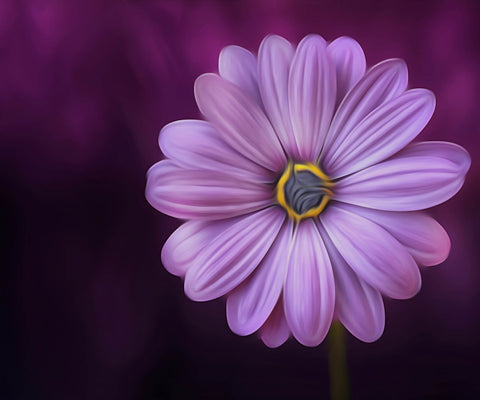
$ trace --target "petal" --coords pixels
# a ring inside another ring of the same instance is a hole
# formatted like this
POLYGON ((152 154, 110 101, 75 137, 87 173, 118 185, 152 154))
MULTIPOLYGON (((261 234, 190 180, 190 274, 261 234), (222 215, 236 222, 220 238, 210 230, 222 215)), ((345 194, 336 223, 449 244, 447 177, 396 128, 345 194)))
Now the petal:
POLYGON ((384 103, 397 97, 405 91, 408 81, 408 73, 406 65, 401 59, 390 59, 382 62, 376 65, 366 73, 364 77, 349 91, 336 112, 331 124, 326 140, 324 150, 321 157, 322 164, 327 172, 330 172, 328 168, 331 162, 331 158, 336 152, 341 143, 345 140, 353 129, 371 112, 384 103))
POLYGON ((426 266, 431 266, 436 265, 444 261, 448 256, 451 245, 448 234, 442 226, 430 216, 423 212, 399 212, 383 211, 360 207, 347 204, 343 204, 342 208, 369 219, 384 228, 401 243, 403 244, 419 265, 426 266))
POLYGON ((215 239, 220 234, 243 217, 238 217, 225 220, 215 221, 189 221, 183 224, 168 238, 163 247, 161 255, 162 263, 166 270, 174 275, 183 277, 189 267, 204 247, 215 239))
POLYGON ((335 65, 337 85, 336 102, 337 106, 342 101, 348 91, 362 78, 365 73, 366 65, 366 60, 363 50, 357 41, 349 37, 344 36, 338 38, 328 45, 327 50, 333 60, 335 65))
POLYGON ((146 197, 150 204, 159 211, 177 218, 190 219, 221 219, 241 215, 264 208, 272 203, 272 192, 270 186, 259 183, 245 181, 221 171, 195 170, 188 170, 177 167, 171 160, 163 160, 151 167, 147 174, 146 197))
POLYGON ((265 38, 262 42, 259 50, 258 63, 258 72, 259 86, 262 99, 266 112, 276 133, 283 147, 290 158, 298 158, 299 156, 295 137, 290 119, 290 114, 288 100, 288 79, 290 68, 294 53, 294 50, 290 42, 279 36, 271 35, 265 38))
POLYGON ((262 104, 258 87, 257 72, 257 61, 254 55, 249 51, 241 47, 233 45, 231 45, 222 49, 219 56, 219 73, 221 77, 233 83, 241 88, 262 108, 262 104))
POLYGON ((420 274, 416 263, 404 247, 391 235, 383 228, 369 220, 344 209, 341 204, 332 204, 321 216, 321 221, 334 245, 347 263, 359 277, 388 296, 393 298, 402 299, 413 297, 419 290, 421 285, 420 274))
POLYGON ((335 154, 330 157, 328 167, 332 178, 336 178, 355 172, 384 160, 402 149, 416 137, 424 128, 432 116, 435 106, 435 98, 432 92, 424 89, 415 89, 406 92, 395 99, 385 103, 372 112, 357 125, 339 146, 335 154))
POLYGON ((296 339, 305 346, 315 346, 321 343, 328 332, 333 316, 335 298, 334 279, 329 257, 319 232, 313 220, 309 219, 299 224, 293 239, 288 264, 288 269, 284 292, 285 312, 288 323, 296 339))
POLYGON ((365 342, 372 342, 378 339, 382 334, 384 330, 385 320, 385 314, 383 301, 379 291, 375 289, 358 276, 348 265, 331 241, 327 234, 319 222, 318 223, 319 229, 321 233, 331 261, 334 274, 336 299, 335 307, 336 313, 341 323, 356 337, 365 342))
POLYGON ((207 301, 225 295, 245 280, 255 269, 268 251, 276 237, 283 223, 285 216, 284 212, 275 206, 246 216, 231 226, 204 248, 186 272, 185 281, 185 292, 190 299, 197 301, 207 301))
POLYGON ((265 181, 271 181, 273 178, 270 172, 244 157, 227 144, 226 144, 212 125, 205 121, 197 120, 179 120, 171 123, 165 126, 160 133, 159 138, 159 145, 164 155, 172 160, 181 167, 189 169, 202 169, 222 171, 245 180, 260 182, 265 181))
POLYGON ((467 152, 460 146, 445 142, 424 142, 410 145, 403 151, 388 160, 365 169, 339 181, 335 188, 335 196, 337 200, 366 207, 394 211, 411 211, 424 209, 442 203, 456 194, 463 184, 465 175, 470 165, 470 158, 467 152))
POLYGON ((241 285, 230 294, 227 301, 227 321, 232 331, 240 335, 248 335, 259 329, 264 323, 272 311, 281 293, 285 279, 289 245, 292 238, 293 223, 289 220, 281 229, 274 243, 253 274, 241 285))
POLYGON ((291 119, 299 153, 303 160, 315 161, 320 153, 333 115, 336 98, 336 84, 335 65, 326 50, 326 41, 318 35, 308 35, 299 44, 292 62, 289 79, 289 103, 291 119))
POLYGON ((264 113, 255 102, 248 97, 240 88, 214 74, 205 74, 196 79, 195 86, 195 97, 200 111, 210 120, 226 143, 249 159, 273 171, 281 171, 286 163, 286 158, 280 143, 270 123, 264 113))
POLYGON ((261 339, 268 347, 272 348, 276 348, 280 346, 290 337, 290 331, 284 312, 283 298, 280 298, 277 304, 269 317, 265 323, 262 327, 260 331, 261 339))

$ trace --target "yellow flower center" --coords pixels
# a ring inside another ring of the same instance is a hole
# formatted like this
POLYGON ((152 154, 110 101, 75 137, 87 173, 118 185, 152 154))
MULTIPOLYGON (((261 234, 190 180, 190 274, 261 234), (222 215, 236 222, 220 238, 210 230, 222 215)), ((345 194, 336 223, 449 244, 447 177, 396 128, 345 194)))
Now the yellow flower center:
POLYGON ((328 202, 333 195, 331 188, 333 184, 329 177, 323 173, 319 167, 311 163, 289 163, 278 181, 276 188, 276 197, 277 201, 287 212, 289 216, 298 222, 303 219, 318 216, 325 208, 328 202))

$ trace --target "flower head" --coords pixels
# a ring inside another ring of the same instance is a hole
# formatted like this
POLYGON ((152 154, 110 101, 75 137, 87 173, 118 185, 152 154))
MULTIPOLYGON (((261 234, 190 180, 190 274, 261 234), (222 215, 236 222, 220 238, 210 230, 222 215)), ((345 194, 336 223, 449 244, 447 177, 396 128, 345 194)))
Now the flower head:
POLYGON ((406 64, 400 59, 385 60, 366 71, 365 56, 359 44, 351 38, 341 37, 330 43, 317 35, 308 35, 295 48, 280 36, 269 36, 262 42, 257 57, 241 47, 230 46, 223 49, 219 58, 219 74, 200 75, 195 84, 195 95, 199 108, 208 121, 192 120, 175 121, 162 129, 159 139, 160 148, 167 158, 151 167, 148 173, 146 196, 151 205, 163 213, 186 220, 166 242, 162 252, 162 261, 168 271, 185 279, 185 292, 192 300, 205 301, 227 295, 227 317, 230 328, 239 335, 247 335, 259 330, 262 340, 270 347, 279 346, 292 334, 301 344, 317 346, 325 337, 335 317, 357 338, 369 342, 381 337, 384 327, 383 295, 398 299, 410 298, 420 290, 421 280, 418 266, 432 266, 444 261, 449 252, 450 242, 446 232, 433 218, 420 211, 446 201, 460 189, 470 164, 469 154, 460 146, 444 142, 412 142, 428 122, 435 108, 434 94, 424 89, 407 89, 408 78, 406 64))

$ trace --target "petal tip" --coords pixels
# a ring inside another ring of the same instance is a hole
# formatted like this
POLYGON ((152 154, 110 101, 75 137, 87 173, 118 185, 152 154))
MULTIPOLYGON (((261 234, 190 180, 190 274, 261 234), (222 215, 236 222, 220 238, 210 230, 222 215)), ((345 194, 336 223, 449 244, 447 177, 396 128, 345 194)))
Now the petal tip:
POLYGON ((360 336, 354 335, 355 336, 360 340, 366 343, 372 343, 378 340, 383 335, 384 331, 384 324, 380 329, 373 334, 371 335, 360 336))
POLYGON ((249 320, 239 318, 239 314, 232 305, 231 300, 231 296, 227 297, 226 314, 227 323, 231 331, 240 336, 247 336, 255 332, 259 327, 253 327, 249 320))
POLYGON ((305 46, 316 46, 314 47, 320 46, 322 49, 326 47, 327 43, 323 37, 317 34, 312 33, 307 35, 299 42, 297 49, 298 48, 299 49, 304 47, 305 46))
POLYGON ((393 76, 406 87, 408 80, 408 68, 406 63, 403 59, 399 58, 392 58, 381 61, 371 69, 375 68, 388 69, 393 76))
POLYGON ((466 174, 469 170, 471 166, 471 157, 467 150, 466 149, 459 145, 456 146, 458 146, 460 151, 463 153, 462 156, 463 157, 462 168, 463 175, 467 175, 466 174))
POLYGON ((175 140, 175 130, 183 125, 192 124, 209 124, 205 121, 201 120, 185 119, 180 120, 176 120, 169 123, 162 127, 159 133, 158 138, 158 144, 160 149, 165 156, 168 152, 168 148, 170 144, 175 140))
POLYGON ((200 109, 200 107, 201 102, 199 100, 201 96, 203 93, 202 92, 212 84, 218 82, 219 79, 222 79, 217 74, 211 73, 204 73, 197 77, 194 83, 194 96, 200 109))
POLYGON ((352 46, 363 53, 363 50, 360 44, 356 40, 351 37, 347 36, 341 36, 331 41, 330 45, 334 43, 339 45, 343 45, 352 46))
POLYGON ((189 270, 185 277, 184 288, 184 292, 187 297, 193 301, 198 302, 204 302, 212 300, 216 298, 215 296, 208 295, 205 290, 203 290, 195 285, 195 281, 189 278, 189 270))
POLYGON ((419 101, 423 103, 423 107, 426 109, 426 113, 427 113, 431 116, 433 113, 435 109, 436 105, 436 99, 435 95, 431 90, 424 88, 414 88, 416 89, 411 89, 406 93, 410 93, 410 95, 415 96, 417 97, 419 101))
POLYGON ((285 336, 287 337, 280 339, 282 340, 275 340, 270 337, 270 336, 263 334, 261 334, 260 337, 263 342, 267 347, 271 349, 275 349, 283 345, 288 340, 289 336, 285 336))
POLYGON ((270 43, 276 41, 284 43, 287 43, 291 45, 291 44, 288 40, 281 36, 276 34, 267 34, 269 35, 265 36, 260 45, 260 48, 266 44, 266 43, 270 43))

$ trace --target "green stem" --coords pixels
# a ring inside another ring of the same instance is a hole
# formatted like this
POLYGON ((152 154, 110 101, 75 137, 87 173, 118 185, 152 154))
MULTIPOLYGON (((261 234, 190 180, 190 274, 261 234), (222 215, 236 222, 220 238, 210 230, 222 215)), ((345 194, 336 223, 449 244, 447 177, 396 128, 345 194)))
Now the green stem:
POLYGON ((349 391, 348 372, 347 367, 345 343, 345 334, 344 329, 340 322, 334 321, 331 326, 328 336, 328 356, 330 380, 330 384, 331 400, 347 400, 350 398, 349 391))

